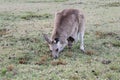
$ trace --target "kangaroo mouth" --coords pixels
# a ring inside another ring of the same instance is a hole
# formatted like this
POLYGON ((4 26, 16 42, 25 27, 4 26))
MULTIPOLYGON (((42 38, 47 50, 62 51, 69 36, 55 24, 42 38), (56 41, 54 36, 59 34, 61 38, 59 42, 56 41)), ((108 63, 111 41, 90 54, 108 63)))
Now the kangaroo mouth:
POLYGON ((70 37, 66 40, 68 40, 68 47, 70 50, 72 46, 74 41, 75 41, 75 39, 71 37, 70 37))
POLYGON ((72 42, 76 40, 74 38, 70 36, 70 38, 69 36, 67 40, 70 42, 72 42))

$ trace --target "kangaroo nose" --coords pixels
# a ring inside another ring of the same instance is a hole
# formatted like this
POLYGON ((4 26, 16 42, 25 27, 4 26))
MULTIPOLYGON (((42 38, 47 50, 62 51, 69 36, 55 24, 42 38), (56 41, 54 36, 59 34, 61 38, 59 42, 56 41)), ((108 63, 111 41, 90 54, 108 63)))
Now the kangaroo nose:
POLYGON ((54 59, 57 59, 58 57, 59 56, 55 56, 54 59))

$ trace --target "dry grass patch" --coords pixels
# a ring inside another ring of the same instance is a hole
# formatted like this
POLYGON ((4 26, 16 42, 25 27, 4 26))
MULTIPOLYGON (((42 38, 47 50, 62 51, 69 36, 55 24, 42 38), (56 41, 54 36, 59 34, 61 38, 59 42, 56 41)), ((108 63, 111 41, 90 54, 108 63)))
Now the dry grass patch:
POLYGON ((60 60, 55 60, 50 63, 54 66, 61 65, 66 65, 67 64, 66 61, 59 59, 60 60))
POLYGON ((2 28, 4 29, 0 29, 0 36, 8 34, 9 30, 10 29, 2 28))
POLYGON ((87 50, 85 53, 88 55, 94 55, 95 53, 95 51, 93 50, 87 50))
POLYGON ((8 65, 7 68, 8 71, 13 71, 14 67, 14 65, 10 64, 12 65, 8 65))
POLYGON ((44 65, 48 64, 48 59, 49 59, 48 55, 43 55, 45 56, 41 56, 39 61, 34 64, 38 65, 44 65))
POLYGON ((96 38, 104 38, 109 37, 113 37, 117 36, 117 34, 113 32, 105 32, 97 31, 95 32, 96 38))
POLYGON ((66 57, 72 57, 73 56, 73 52, 71 51, 67 51, 65 54, 66 57))

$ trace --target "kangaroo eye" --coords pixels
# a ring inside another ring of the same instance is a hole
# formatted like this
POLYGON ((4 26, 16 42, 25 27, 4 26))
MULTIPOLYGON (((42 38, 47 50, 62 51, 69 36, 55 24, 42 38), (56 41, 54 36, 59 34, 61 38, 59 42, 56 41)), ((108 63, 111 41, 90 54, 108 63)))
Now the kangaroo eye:
POLYGON ((56 52, 58 52, 58 48, 57 47, 56 52))

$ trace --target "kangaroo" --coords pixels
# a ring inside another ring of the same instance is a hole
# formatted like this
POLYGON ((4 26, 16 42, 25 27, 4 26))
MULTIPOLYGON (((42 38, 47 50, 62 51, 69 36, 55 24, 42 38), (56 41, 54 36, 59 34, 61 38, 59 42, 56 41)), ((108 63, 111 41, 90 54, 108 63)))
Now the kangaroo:
POLYGON ((85 24, 85 18, 83 13, 77 9, 65 9, 61 11, 56 13, 55 16, 54 27, 51 37, 49 38, 47 34, 43 34, 44 39, 46 40, 49 46, 50 50, 52 53, 52 55, 55 59, 59 57, 59 53, 63 50, 66 45, 68 45, 71 49, 73 42, 77 42, 80 38, 81 43, 80 46, 80 51, 81 49, 84 53, 85 52, 84 47, 84 40, 85 24))

